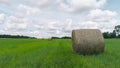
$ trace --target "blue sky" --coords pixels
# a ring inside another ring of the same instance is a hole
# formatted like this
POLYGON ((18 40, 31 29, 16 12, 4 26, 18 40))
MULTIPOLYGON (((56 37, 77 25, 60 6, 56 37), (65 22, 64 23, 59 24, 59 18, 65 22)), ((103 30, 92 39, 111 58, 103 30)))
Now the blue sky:
POLYGON ((107 2, 105 6, 105 9, 110 9, 108 10, 116 11, 120 13, 120 11, 119 7, 120 1, 118 0, 107 0, 107 2))
POLYGON ((112 31, 114 28, 114 26, 119 24, 120 13, 119 4, 120 2, 117 0, 77 0, 0 0, 0 34, 24 35, 31 36, 39 38, 49 38, 53 36, 61 37, 64 36, 71 36, 71 31, 74 29, 99 29, 103 32, 108 31, 112 31))

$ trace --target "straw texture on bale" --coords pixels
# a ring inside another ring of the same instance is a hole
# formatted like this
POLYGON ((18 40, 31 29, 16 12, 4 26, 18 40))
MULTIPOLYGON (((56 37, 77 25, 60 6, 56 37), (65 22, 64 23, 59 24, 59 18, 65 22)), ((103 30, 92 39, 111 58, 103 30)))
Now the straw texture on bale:
POLYGON ((90 54, 98 54, 104 52, 104 47, 105 47, 104 43, 104 39, 102 34, 100 30, 98 29, 81 29, 77 30, 73 30, 72 33, 72 44, 73 52, 85 55, 90 54))

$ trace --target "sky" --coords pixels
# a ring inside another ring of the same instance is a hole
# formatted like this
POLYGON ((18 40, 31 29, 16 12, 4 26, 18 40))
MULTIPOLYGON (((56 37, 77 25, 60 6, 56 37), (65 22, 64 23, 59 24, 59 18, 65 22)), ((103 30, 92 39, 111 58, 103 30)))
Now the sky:
POLYGON ((120 19, 119 21, 120 15, 120 10, 119 5, 120 1, 118 0, 0 0, 0 34, 5 34, 18 35, 22 35, 34 37, 39 38, 49 38, 53 36, 60 37, 67 36, 71 36, 71 34, 72 30, 79 29, 100 29, 102 32, 111 31, 113 30, 115 26, 120 24, 120 19))

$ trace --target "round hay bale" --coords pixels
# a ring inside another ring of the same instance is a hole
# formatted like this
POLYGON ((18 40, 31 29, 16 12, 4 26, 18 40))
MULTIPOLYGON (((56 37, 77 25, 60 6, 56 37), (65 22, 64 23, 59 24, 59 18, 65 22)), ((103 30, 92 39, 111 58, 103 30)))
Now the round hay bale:
POLYGON ((100 30, 98 29, 81 29, 77 30, 73 30, 72 33, 72 41, 73 45, 72 43, 73 52, 85 55, 90 54, 98 54, 104 52, 104 47, 105 47, 104 43, 104 39, 102 34, 100 30))

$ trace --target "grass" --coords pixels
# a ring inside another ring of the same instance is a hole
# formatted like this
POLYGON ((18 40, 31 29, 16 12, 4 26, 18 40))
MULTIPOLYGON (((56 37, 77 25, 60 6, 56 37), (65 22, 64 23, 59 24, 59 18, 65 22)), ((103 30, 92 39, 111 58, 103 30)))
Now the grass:
POLYGON ((72 44, 70 39, 62 39, 48 40, 30 39, 9 39, 1 38, 0 41, 0 68, 120 68, 120 39, 106 39, 105 42, 106 46, 105 48, 105 52, 99 55, 87 55, 85 56, 76 54, 72 52, 72 49, 71 44, 72 44))

